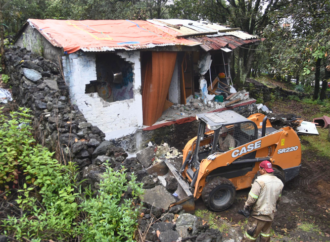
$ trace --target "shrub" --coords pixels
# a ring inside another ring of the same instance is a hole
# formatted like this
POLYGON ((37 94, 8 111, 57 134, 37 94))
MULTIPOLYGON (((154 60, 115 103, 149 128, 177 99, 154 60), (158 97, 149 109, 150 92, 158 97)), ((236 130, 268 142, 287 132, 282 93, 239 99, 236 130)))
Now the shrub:
POLYGON ((291 100, 300 101, 300 98, 298 96, 294 95, 290 95, 287 97, 291 100))
POLYGON ((296 85, 294 89, 295 91, 300 92, 304 92, 305 91, 303 86, 301 85, 296 85))
POLYGON ((3 83, 7 84, 10 78, 8 75, 4 74, 2 74, 2 79, 3 83))
POLYGON ((142 185, 136 182, 134 173, 131 177, 131 181, 127 182, 124 170, 116 172, 106 165, 106 170, 100 183, 100 190, 97 196, 93 197, 89 188, 82 191, 81 184, 78 180, 79 173, 75 164, 70 161, 67 166, 58 163, 53 157, 53 153, 40 145, 36 145, 31 133, 29 110, 21 108, 19 112, 12 112, 9 118, 1 113, 0 118, 0 174, 0 180, 8 191, 8 184, 12 184, 16 187, 23 183, 23 189, 18 190, 19 194, 17 201, 22 212, 20 217, 9 216, 6 220, 2 220, 5 233, 19 241, 27 240, 36 241, 54 240, 63 241, 68 241, 79 236, 85 241, 133 241, 133 237, 137 224, 138 209, 133 202, 142 192, 142 185), (131 199, 123 199, 122 195, 129 190, 131 199), (19 177, 19 170, 23 170, 24 176, 19 177))

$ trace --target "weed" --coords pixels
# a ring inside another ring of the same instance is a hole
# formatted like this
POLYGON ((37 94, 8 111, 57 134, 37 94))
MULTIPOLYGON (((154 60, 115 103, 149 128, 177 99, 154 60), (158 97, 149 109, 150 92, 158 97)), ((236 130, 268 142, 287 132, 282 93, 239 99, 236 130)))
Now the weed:
POLYGON ((291 100, 300 101, 299 97, 295 95, 290 95, 287 97, 291 100))
POLYGON ((223 222, 219 228, 220 232, 223 232, 221 233, 226 232, 229 230, 229 225, 225 222, 223 222))
POLYGON ((298 228, 305 232, 312 232, 312 231, 316 232, 320 232, 320 230, 317 225, 310 223, 303 222, 303 224, 302 222, 299 226, 298 224, 298 228))
POLYGON ((3 83, 7 84, 10 78, 8 75, 4 74, 2 74, 2 79, 3 83))

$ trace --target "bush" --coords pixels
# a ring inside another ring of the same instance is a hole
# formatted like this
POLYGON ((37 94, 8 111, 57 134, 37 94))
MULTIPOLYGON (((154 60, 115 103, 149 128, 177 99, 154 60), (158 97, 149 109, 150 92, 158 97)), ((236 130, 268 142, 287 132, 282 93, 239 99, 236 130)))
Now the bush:
POLYGON ((11 183, 15 188, 23 184, 23 189, 18 190, 19 194, 17 201, 22 212, 20 217, 9 216, 3 223, 2 227, 7 234, 19 241, 25 240, 38 241, 51 240, 68 241, 79 236, 84 241, 133 241, 133 237, 137 224, 138 211, 133 201, 142 193, 142 185, 136 182, 136 177, 132 174, 131 181, 127 182, 124 170, 116 172, 106 165, 106 170, 100 183, 100 190, 97 196, 93 197, 90 189, 82 191, 81 185, 82 181, 78 181, 78 171, 76 166, 71 162, 66 166, 58 163, 53 157, 53 153, 41 146, 35 144, 31 131, 29 110, 21 108, 19 112, 12 112, 9 117, 0 114, 0 164, 0 178, 3 186, 8 190, 11 183), (123 199, 122 195, 129 190, 132 199, 123 199), (24 170, 23 176, 19 176, 20 170, 24 170))
POLYGON ((303 86, 301 85, 296 85, 294 89, 295 91, 300 92, 304 92, 305 91, 303 86))
POLYGON ((4 74, 2 74, 2 79, 3 83, 7 84, 10 78, 8 75, 4 74))
POLYGON ((294 95, 290 95, 287 97, 291 100, 300 101, 300 98, 298 96, 294 95))

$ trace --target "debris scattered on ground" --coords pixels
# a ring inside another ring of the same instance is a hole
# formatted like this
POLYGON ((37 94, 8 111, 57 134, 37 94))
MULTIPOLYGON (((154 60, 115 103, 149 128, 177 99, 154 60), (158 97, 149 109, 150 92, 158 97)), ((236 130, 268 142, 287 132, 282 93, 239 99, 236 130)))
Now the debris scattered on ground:
POLYGON ((319 135, 319 133, 316 127, 315 123, 304 121, 302 121, 300 125, 300 126, 297 127, 297 132, 301 134, 310 134, 319 135))
POLYGON ((316 123, 316 125, 324 128, 328 128, 330 124, 330 117, 326 116, 322 116, 324 117, 315 118, 314 117, 313 122, 316 123))
POLYGON ((13 100, 12 97, 11 93, 7 90, 2 88, 0 88, 0 103, 4 103, 5 104, 9 102, 7 101, 11 102, 13 100))

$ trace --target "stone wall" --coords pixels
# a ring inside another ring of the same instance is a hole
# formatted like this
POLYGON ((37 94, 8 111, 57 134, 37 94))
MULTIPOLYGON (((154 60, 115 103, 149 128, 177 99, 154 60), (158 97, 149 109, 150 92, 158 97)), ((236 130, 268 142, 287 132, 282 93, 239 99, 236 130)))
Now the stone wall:
POLYGON ((33 126, 36 138, 42 144, 51 150, 56 152, 56 158, 62 162, 73 161, 77 163, 81 169, 91 164, 104 145, 110 146, 104 143, 105 135, 99 128, 88 123, 83 114, 78 110, 77 106, 71 104, 68 89, 57 65, 50 61, 36 55, 24 48, 17 47, 13 47, 5 51, 5 59, 10 80, 9 84, 12 88, 12 94, 17 104, 31 109, 33 117, 33 126))

